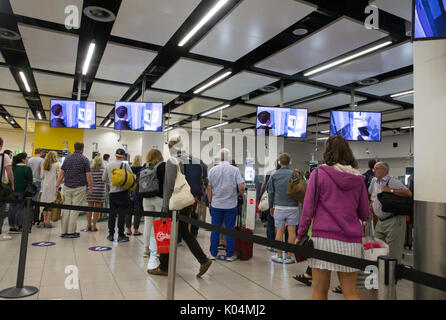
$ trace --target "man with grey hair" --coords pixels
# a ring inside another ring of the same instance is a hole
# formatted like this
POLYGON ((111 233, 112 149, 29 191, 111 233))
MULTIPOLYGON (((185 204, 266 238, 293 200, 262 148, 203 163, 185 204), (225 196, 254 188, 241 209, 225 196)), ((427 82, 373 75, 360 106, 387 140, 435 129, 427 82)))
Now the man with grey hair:
POLYGON ((378 194, 385 192, 393 193, 398 196, 405 197, 412 197, 412 192, 406 188, 402 182, 390 176, 389 175, 389 165, 385 162, 377 162, 374 167, 375 176, 377 180, 372 187, 371 198, 373 210, 379 221, 376 223, 375 234, 376 238, 381 239, 389 245, 389 255, 401 261, 403 252, 406 230, 406 223, 405 216, 383 211, 382 206, 378 198, 378 194))
MULTIPOLYGON (((209 172, 207 193, 209 202, 209 207, 211 212, 212 224, 221 226, 224 220, 226 229, 234 229, 237 215, 238 196, 237 190, 239 194, 244 194, 244 182, 238 168, 230 164, 230 153, 228 149, 220 149, 220 163, 212 168, 209 172)), ((234 256, 235 248, 235 241, 233 237, 226 236, 226 261, 233 261, 237 258, 234 256)), ((218 253, 219 237, 218 233, 212 231, 210 242, 210 252, 214 260, 218 253)))

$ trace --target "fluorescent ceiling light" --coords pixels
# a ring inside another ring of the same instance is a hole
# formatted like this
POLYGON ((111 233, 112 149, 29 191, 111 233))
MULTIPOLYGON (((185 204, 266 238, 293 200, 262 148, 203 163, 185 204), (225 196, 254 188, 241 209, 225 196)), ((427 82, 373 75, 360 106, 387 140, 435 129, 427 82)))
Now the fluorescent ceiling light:
POLYGON ((211 81, 208 83, 204 85, 195 91, 194 90, 194 94, 197 94, 201 92, 214 84, 227 77, 233 72, 231 71, 229 71, 211 81))
POLYGON ((164 129, 164 133, 165 132, 172 130, 174 128, 171 126, 167 127, 169 128, 164 129))
POLYGON ((192 36, 205 24, 225 5, 228 1, 229 0, 220 0, 199 22, 181 41, 181 42, 177 45, 181 47, 188 41, 189 41, 192 36))
POLYGON ((325 134, 331 132, 328 130, 323 131, 319 132, 325 134))
POLYGON ((86 75, 88 71, 89 67, 92 57, 95 47, 95 43, 90 43, 90 44, 87 55, 86 59, 83 66, 83 75, 86 75))
POLYGON ((14 120, 10 120, 12 121, 9 123, 14 124, 15 124, 15 121, 14 120))
POLYGON ((410 95, 414 94, 414 90, 410 90, 406 91, 394 94, 389 97, 393 98, 400 97, 408 95, 410 95))
POLYGON ((224 109, 228 108, 230 105, 231 104, 228 104, 224 105, 220 107, 213 109, 202 114, 201 113, 201 117, 202 115, 203 117, 211 114, 224 109))
POLYGON ((106 123, 105 122, 104 126, 108 126, 110 124, 111 120, 112 119, 108 119, 106 123))
POLYGON ((208 129, 206 130, 217 128, 228 124, 228 122, 224 122, 219 124, 206 128, 208 129))
POLYGON ((321 138, 316 139, 318 140, 327 140, 330 138, 328 137, 325 137, 321 138))
POLYGON ((37 115, 40 120, 42 120, 42 117, 40 112, 37 112, 37 115))
POLYGON ((388 41, 386 42, 385 42, 365 50, 359 52, 348 56, 346 57, 327 64, 308 72, 303 75, 305 76, 309 76, 320 72, 331 68, 349 61, 357 58, 364 55, 389 45, 392 44, 392 41, 388 41))
POLYGON ((415 127, 413 126, 408 126, 404 127, 399 128, 401 129, 411 129, 415 127))
POLYGON ((27 79, 24 73, 25 72, 20 71, 19 73, 23 83, 25 87, 27 92, 30 92, 31 91, 27 81, 27 79))

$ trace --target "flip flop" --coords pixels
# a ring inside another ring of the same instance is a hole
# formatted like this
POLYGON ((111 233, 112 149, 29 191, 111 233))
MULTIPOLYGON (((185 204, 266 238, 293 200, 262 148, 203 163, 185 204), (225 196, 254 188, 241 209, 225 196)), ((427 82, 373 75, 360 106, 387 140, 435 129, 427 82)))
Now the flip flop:
POLYGON ((308 286, 311 286, 312 284, 312 278, 308 278, 306 277, 302 274, 303 275, 298 275, 292 276, 292 278, 308 286))

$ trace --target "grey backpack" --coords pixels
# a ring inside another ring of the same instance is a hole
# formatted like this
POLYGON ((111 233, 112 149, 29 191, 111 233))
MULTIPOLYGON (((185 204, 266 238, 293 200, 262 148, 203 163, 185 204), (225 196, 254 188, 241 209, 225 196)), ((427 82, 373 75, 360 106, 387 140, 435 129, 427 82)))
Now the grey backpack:
POLYGON ((159 162, 153 167, 147 167, 141 170, 139 174, 138 189, 137 187, 138 193, 138 197, 143 198, 148 198, 157 196, 159 192, 159 181, 157 177, 157 167, 163 162, 159 162))

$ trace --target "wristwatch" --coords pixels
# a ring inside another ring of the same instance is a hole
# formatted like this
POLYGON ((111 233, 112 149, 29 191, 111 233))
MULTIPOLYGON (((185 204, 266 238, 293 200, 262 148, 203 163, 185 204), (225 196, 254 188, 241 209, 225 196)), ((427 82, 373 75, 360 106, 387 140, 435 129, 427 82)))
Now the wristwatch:
POLYGON ((392 192, 390 193, 394 193, 394 189, 389 190, 392 192))

